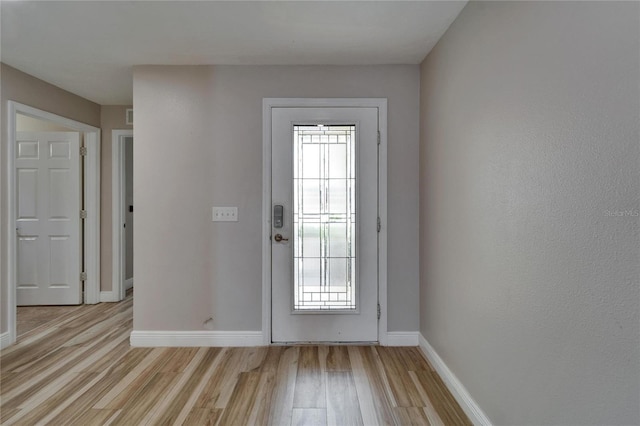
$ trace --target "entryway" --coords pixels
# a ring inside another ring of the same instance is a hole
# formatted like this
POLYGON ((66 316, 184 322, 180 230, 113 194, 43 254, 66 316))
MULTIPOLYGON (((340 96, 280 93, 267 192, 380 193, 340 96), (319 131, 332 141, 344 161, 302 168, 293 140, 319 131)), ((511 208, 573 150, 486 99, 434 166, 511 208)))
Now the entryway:
POLYGON ((100 148, 99 129, 91 126, 15 102, 9 101, 9 113, 8 185, 7 276, 9 284, 8 301, 9 338, 5 344, 16 342, 16 305, 69 305, 98 303, 99 285, 99 174, 100 148))
POLYGON ((269 130, 265 134, 265 157, 268 161, 268 205, 265 201, 268 245, 266 249, 269 260, 269 279, 270 343, 302 342, 378 342, 381 330, 386 334, 386 323, 378 324, 383 308, 386 304, 386 253, 386 238, 382 238, 385 213, 382 200, 386 195, 386 166, 386 151, 381 129, 386 129, 386 101, 373 99, 334 100, 265 100, 265 122, 269 130))

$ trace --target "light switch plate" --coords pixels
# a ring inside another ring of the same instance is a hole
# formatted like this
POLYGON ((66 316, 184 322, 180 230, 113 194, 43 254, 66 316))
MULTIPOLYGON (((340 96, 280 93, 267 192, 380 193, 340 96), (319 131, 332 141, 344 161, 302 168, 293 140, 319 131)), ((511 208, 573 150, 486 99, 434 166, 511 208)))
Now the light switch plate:
POLYGON ((217 222, 238 222, 238 207, 212 207, 212 221, 217 222))

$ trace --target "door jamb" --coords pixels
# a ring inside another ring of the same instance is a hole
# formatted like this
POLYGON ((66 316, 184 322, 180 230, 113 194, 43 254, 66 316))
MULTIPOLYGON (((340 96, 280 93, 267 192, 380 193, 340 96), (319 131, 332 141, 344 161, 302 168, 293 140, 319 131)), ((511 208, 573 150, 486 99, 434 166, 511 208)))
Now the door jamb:
POLYGON ((126 137, 133 137, 133 130, 112 130, 112 243, 112 296, 110 301, 120 301, 124 299, 126 293, 125 260, 124 240, 122 236, 122 225, 124 221, 123 209, 125 205, 125 166, 124 162, 126 137))
POLYGON ((271 243, 270 239, 271 231, 271 119, 271 108, 282 107, 299 108, 310 107, 345 108, 378 107, 378 124, 380 135, 379 147, 378 184, 378 213, 381 223, 381 229, 378 235, 378 302, 380 306, 380 317, 378 321, 378 340, 380 345, 387 345, 387 209, 387 98, 263 98, 263 151, 262 226, 262 331, 265 345, 271 345, 271 243))
POLYGON ((94 304, 99 302, 100 276, 100 154, 101 148, 99 128, 32 107, 13 101, 8 101, 8 148, 6 177, 8 184, 8 206, 6 230, 7 240, 7 249, 8 317, 9 344, 15 343, 17 336, 16 324, 17 320, 16 269, 17 254, 15 224, 16 220, 15 205, 16 190, 15 171, 16 115, 21 114, 55 123, 83 133, 85 146, 87 151, 84 161, 83 187, 84 195, 84 208, 87 212, 84 230, 84 260, 87 277, 84 288, 84 304, 94 304))

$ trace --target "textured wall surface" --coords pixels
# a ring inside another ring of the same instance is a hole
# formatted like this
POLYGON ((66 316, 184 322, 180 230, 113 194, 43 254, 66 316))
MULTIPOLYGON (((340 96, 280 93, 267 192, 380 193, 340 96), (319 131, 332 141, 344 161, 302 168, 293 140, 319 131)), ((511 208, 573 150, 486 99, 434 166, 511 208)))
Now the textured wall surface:
POLYGON ((640 424, 639 218, 640 62, 639 2, 470 2, 421 66, 421 190, 421 331, 494 423, 535 425, 640 424))
POLYGON ((389 226, 388 323, 390 331, 418 330, 418 148, 419 66, 404 66, 330 67, 319 66, 303 67, 218 66, 212 67, 135 67, 134 74, 135 143, 134 148, 134 195, 136 200, 134 261, 136 289, 134 323, 135 330, 202 330, 204 320, 211 316, 214 330, 261 330, 261 312, 262 98, 268 97, 388 97, 388 167, 389 217, 395 218, 389 226), (239 207, 239 223, 211 223, 211 209, 213 205, 239 207))

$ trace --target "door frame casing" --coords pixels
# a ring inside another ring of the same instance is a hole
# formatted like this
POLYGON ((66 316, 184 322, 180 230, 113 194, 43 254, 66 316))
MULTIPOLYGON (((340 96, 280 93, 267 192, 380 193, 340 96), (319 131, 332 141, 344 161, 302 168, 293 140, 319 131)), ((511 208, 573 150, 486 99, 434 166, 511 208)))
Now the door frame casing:
POLYGON ((124 211, 126 190, 125 167, 124 161, 125 153, 125 141, 127 137, 133 137, 133 129, 126 130, 112 130, 112 242, 112 296, 115 300, 108 301, 120 301, 124 299, 126 292, 126 280, 125 273, 126 263, 124 246, 125 242, 123 235, 122 225, 124 222, 124 211))
POLYGON ((94 304, 99 302, 100 286, 100 158, 101 144, 99 128, 26 105, 13 101, 8 101, 8 115, 7 128, 8 152, 6 176, 8 185, 8 206, 6 230, 7 240, 7 269, 8 295, 7 299, 8 307, 8 330, 10 334, 9 344, 15 343, 17 336, 16 282, 17 242, 15 229, 16 216, 15 205, 17 192, 15 174, 15 150, 17 126, 16 117, 18 113, 34 118, 45 120, 67 127, 84 135, 84 145, 87 150, 84 160, 83 182, 84 208, 88 213, 84 223, 84 270, 87 274, 84 287, 84 304, 94 304))
POLYGON ((387 345, 387 201, 387 98, 263 98, 263 168, 262 209, 262 331, 265 345, 272 345, 271 320, 272 299, 271 292, 272 281, 271 234, 271 195, 272 167, 271 163, 272 147, 271 139, 272 129, 272 108, 378 108, 378 125, 380 134, 378 168, 378 215, 380 219, 381 228, 378 234, 378 302, 380 306, 380 317, 378 321, 378 341, 380 345, 387 345))

